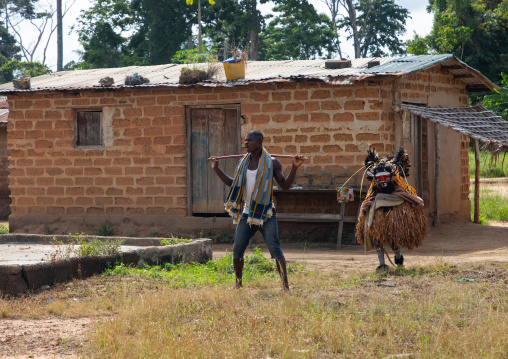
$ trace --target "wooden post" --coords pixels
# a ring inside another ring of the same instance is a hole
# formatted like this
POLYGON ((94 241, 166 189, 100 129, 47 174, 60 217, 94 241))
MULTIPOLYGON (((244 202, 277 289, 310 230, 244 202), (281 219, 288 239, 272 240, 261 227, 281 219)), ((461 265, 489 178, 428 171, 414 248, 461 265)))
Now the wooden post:
POLYGON ((479 147, 478 140, 474 138, 475 158, 475 178, 474 201, 474 223, 479 223, 479 216, 480 212, 479 210, 480 188, 480 168, 479 147))
POLYGON ((439 123, 435 123, 434 129, 435 135, 435 183, 434 210, 433 226, 439 225, 439 191, 440 169, 440 144, 439 127, 439 123))
POLYGON ((341 219, 339 223, 337 238, 337 248, 335 249, 339 250, 341 249, 342 241, 342 237, 344 218, 345 208, 345 204, 343 201, 340 206, 340 211, 341 219))

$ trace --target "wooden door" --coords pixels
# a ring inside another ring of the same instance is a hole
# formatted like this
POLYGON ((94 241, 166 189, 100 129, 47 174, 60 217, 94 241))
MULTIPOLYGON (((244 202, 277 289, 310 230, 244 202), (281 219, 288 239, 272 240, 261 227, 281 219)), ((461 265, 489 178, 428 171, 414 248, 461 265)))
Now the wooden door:
MULTIPOLYGON (((212 155, 216 156, 240 154, 240 140, 239 106, 226 107, 190 108, 188 114, 191 131, 190 145, 191 165, 191 210, 193 215, 224 215, 224 201, 229 189, 222 182, 212 170, 208 158, 212 155)), ((220 168, 232 178, 238 159, 220 160, 220 168)))

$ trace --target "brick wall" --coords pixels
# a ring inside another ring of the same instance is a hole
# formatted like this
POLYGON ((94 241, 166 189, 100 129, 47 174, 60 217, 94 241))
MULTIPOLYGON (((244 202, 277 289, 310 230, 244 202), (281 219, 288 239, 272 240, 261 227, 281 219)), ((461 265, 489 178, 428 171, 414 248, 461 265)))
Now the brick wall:
POLYGON ((38 222, 60 218, 79 221, 86 217, 96 222, 107 219, 134 218, 175 215, 182 216, 186 214, 186 140, 184 107, 169 105, 179 95, 151 90, 93 91, 77 93, 31 93, 9 96, 10 114, 8 137, 11 154, 10 169, 10 184, 12 196, 12 222, 22 224, 38 222), (100 148, 74 148, 74 109, 84 110, 103 108, 103 117, 109 112, 111 119, 111 145, 100 148))
MULTIPOLYGON (((10 115, 8 129, 9 149, 11 153, 10 170, 10 187, 12 195, 11 224, 16 225, 63 220, 98 222, 106 220, 119 222, 130 219, 149 225, 154 218, 163 223, 172 217, 181 218, 188 214, 185 106, 205 104, 241 104, 242 138, 250 130, 261 130, 265 135, 265 144, 270 153, 301 154, 310 158, 299 171, 296 182, 306 188, 332 188, 343 183, 362 166, 367 148, 375 148, 382 154, 394 152, 395 113, 391 109, 394 95, 391 81, 366 82, 337 86, 318 82, 286 82, 245 86, 209 88, 101 89, 76 92, 28 92, 9 95, 10 115), (108 145, 98 148, 74 148, 74 124, 75 110, 102 110, 103 115, 110 118, 108 145)), ((428 77, 415 75, 400 83, 398 97, 412 96, 413 86, 422 97, 426 87, 420 91, 420 85, 434 76, 431 72, 428 77)), ((361 172, 349 184, 360 186, 361 172)), ((287 174, 290 167, 290 160, 282 160, 287 174)), ((315 211, 302 202, 301 211, 315 211)), ((328 211, 339 210, 330 204, 328 211)))
POLYGON ((6 218, 10 213, 10 193, 8 177, 9 173, 8 167, 9 161, 8 163, 9 152, 7 149, 7 122, 0 122, 0 218, 6 218))
MULTIPOLYGON (((425 103, 432 107, 460 107, 469 105, 468 94, 465 84, 459 79, 455 79, 451 73, 445 70, 441 70, 440 66, 436 66, 412 75, 399 81, 396 97, 399 101, 409 101, 425 103)), ((455 145, 460 148, 461 160, 460 174, 458 174, 455 188, 458 192, 458 197, 462 203, 457 205, 457 212, 449 214, 465 220, 470 217, 469 185, 470 187, 468 149, 469 137, 461 135, 459 140, 455 145)), ((434 157, 434 149, 429 149, 429 145, 434 146, 434 141, 429 141, 429 136, 434 137, 433 122, 423 121, 423 161, 422 165, 423 175, 423 197, 426 203, 433 206, 434 196, 431 183, 434 183, 434 169, 435 163, 434 158, 429 158, 429 150, 434 157)), ((449 162, 455 162, 457 158, 449 158, 448 154, 441 153, 442 171, 449 169, 449 162)), ((429 216, 433 214, 433 209, 429 205, 428 212, 429 216)), ((441 219, 448 218, 444 215, 441 219)), ((451 139, 441 139, 447 141, 451 139)))
MULTIPOLYGON (((242 103, 242 114, 247 121, 242 128, 242 136, 251 130, 260 129, 265 135, 265 145, 269 152, 273 153, 306 155, 309 159, 300 170, 296 183, 305 187, 320 188, 332 188, 343 183, 363 165, 367 149, 373 147, 382 152, 393 150, 393 115, 390 111, 391 101, 389 87, 381 82, 371 84, 363 83, 339 87, 317 82, 294 82, 275 85, 258 85, 248 93, 249 99, 242 103)), ((283 161, 287 173, 290 168, 291 161, 283 161)), ((350 183, 358 185, 361 175, 350 183)))

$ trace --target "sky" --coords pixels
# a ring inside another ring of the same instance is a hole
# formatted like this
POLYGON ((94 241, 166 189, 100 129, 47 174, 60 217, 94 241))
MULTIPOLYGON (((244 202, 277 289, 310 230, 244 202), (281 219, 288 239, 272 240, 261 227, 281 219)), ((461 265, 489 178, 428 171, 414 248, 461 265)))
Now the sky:
MULTIPOLYGON (((79 55, 77 51, 82 50, 75 32, 71 32, 71 28, 79 17, 82 10, 86 10, 90 8, 91 4, 91 0, 77 0, 70 9, 64 19, 64 28, 63 32, 64 38, 64 57, 63 61, 64 65, 71 61, 79 62, 79 55)), ((413 38, 414 31, 421 36, 425 36, 430 33, 432 24, 432 15, 426 12, 427 1, 419 0, 395 0, 395 3, 409 10, 411 18, 407 20, 406 28, 407 32, 403 39, 408 39, 413 38)), ((46 64, 54 71, 56 71, 57 55, 55 33, 48 48, 46 64)), ((354 58, 354 52, 352 42, 343 37, 341 45, 342 52, 351 58, 354 58)), ((316 8, 319 12, 328 14, 328 10, 325 4, 320 0, 309 0, 316 8)), ((35 37, 35 32, 30 31, 30 29, 23 28, 23 37, 35 37)), ((260 10, 264 13, 270 13, 272 5, 269 3, 261 6, 260 10)), ((35 60, 42 61, 42 51, 35 60)))

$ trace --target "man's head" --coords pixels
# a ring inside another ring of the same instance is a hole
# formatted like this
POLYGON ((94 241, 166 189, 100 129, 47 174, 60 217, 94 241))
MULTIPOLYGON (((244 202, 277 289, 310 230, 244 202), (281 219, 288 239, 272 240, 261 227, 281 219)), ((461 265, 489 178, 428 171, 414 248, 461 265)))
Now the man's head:
POLYGON ((259 131, 251 131, 249 132, 248 132, 245 138, 245 147, 248 153, 249 152, 254 152, 255 150, 262 149, 263 138, 264 138, 263 134, 259 131))

